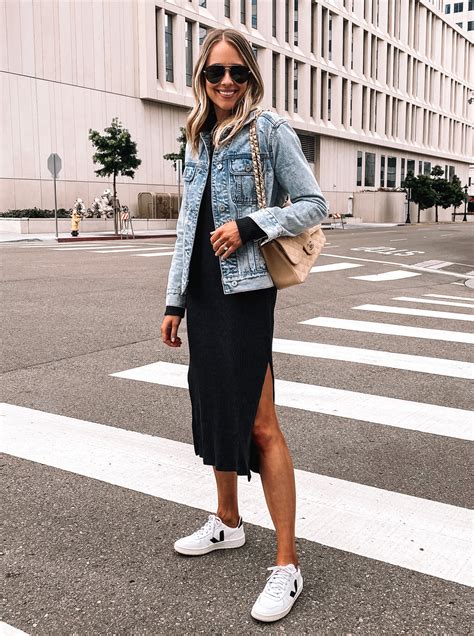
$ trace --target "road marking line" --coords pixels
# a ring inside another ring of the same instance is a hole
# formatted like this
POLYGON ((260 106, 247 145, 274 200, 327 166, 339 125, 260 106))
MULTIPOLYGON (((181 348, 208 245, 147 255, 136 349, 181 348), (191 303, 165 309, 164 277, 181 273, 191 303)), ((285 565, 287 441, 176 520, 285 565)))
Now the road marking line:
POLYGON ((1 636, 28 636, 27 633, 20 630, 2 621, 0 621, 0 632, 1 636))
POLYGON ((422 273, 408 272, 400 270, 395 270, 387 272, 373 275, 358 276, 354 276, 350 277, 351 279, 371 281, 377 282, 382 281, 386 281, 395 280, 413 277, 420 276, 422 273))
POLYGON ((51 249, 54 251, 91 251, 100 250, 100 253, 119 251, 129 251, 133 249, 144 250, 162 250, 169 249, 170 246, 164 247, 152 246, 148 246, 140 248, 133 248, 131 244, 127 244, 117 248, 117 245, 111 246, 103 246, 97 245, 86 247, 52 247, 51 249))
POLYGON ((168 251, 166 252, 156 252, 145 254, 135 254, 134 256, 150 257, 161 256, 166 256, 173 255, 174 253, 174 251, 168 251))
MULTIPOLYGON (((155 247, 150 247, 146 248, 123 248, 119 249, 97 250, 93 250, 93 253, 103 254, 118 253, 142 252, 148 251, 152 251, 156 252, 157 248, 155 247)), ((168 252, 160 252, 160 254, 165 254, 168 252)))
POLYGON ((370 259, 358 257, 353 257, 345 255, 338 255, 322 253, 321 256, 326 256, 332 258, 339 258, 347 260, 353 260, 371 263, 377 263, 406 268, 429 273, 433 273, 461 278, 474 278, 474 274, 472 275, 464 273, 450 272, 441 270, 426 268, 422 268, 415 265, 411 265, 403 263, 384 261, 376 259, 370 259))
MULTIPOLYGON (((282 380, 275 380, 275 401, 277 405, 377 424, 461 439, 474 440, 472 429, 472 413, 466 410, 410 401, 315 385, 282 380)), ((144 366, 110 374, 114 377, 188 389, 188 366, 174 363, 167 363, 161 361, 144 366)))
MULTIPOLYGON (((472 585, 470 542, 472 513, 468 509, 301 470, 295 470, 297 492, 296 537, 464 585, 472 585)), ((215 484, 212 470, 196 457, 192 445, 114 427, 10 405, 2 405, 5 416, 2 439, 3 451, 13 456, 184 505, 212 512, 215 508, 215 484)), ((254 474, 251 482, 239 479, 239 497, 246 521, 261 527, 274 529, 264 499, 258 474, 254 474)))
POLYGON ((318 317, 299 322, 299 324, 363 332, 368 333, 375 333, 407 337, 462 343, 474 344, 474 334, 469 333, 425 328, 385 323, 334 318, 330 317, 318 317))
POLYGON ((474 321, 474 316, 469 314, 424 310, 402 307, 388 306, 367 304, 352 308, 361 310, 388 313, 400 314, 414 316, 419 316, 454 320, 469 321, 469 322, 474 321))
POLYGON ((453 264, 452 262, 435 260, 430 260, 426 261, 414 264, 416 266, 422 268, 436 269, 440 269, 453 264))
POLYGON ((391 239, 390 242, 396 242, 409 240, 406 238, 401 238, 399 239, 391 239))
POLYGON ((311 268, 310 273, 320 273, 324 272, 342 270, 360 267, 364 267, 360 264, 344 263, 337 263, 325 265, 316 266, 311 268))
POLYGON ((455 360, 397 353, 367 349, 317 343, 313 342, 280 339, 274 338, 273 343, 273 351, 286 354, 318 358, 351 362, 361 364, 365 364, 389 368, 474 380, 474 363, 464 362, 455 360))
POLYGON ((465 307, 474 308, 474 305, 467 303, 463 303, 447 301, 435 300, 431 300, 426 298, 406 297, 396 297, 391 300, 397 300, 409 302, 413 302, 420 303, 441 305, 446 306, 461 307, 465 307))
POLYGON ((474 303, 474 297, 469 298, 465 297, 454 296, 439 294, 424 294, 424 296, 430 297, 441 298, 457 300, 470 301, 468 302, 474 303))

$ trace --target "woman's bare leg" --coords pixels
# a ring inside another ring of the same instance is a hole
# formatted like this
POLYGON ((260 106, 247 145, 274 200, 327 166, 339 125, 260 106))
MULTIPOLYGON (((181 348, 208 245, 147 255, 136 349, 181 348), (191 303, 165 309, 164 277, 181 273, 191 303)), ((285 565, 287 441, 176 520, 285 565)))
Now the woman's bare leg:
POLYGON ((276 565, 286 565, 292 562, 296 567, 298 563, 295 539, 296 493, 293 463, 285 439, 280 429, 273 401, 273 390, 271 370, 268 366, 253 430, 253 439, 259 449, 260 463, 260 474, 265 497, 270 514, 276 530, 277 540, 277 550, 276 565))
POLYGON ((239 517, 237 488, 237 472, 227 471, 219 471, 213 466, 217 486, 218 496, 218 505, 216 514, 228 527, 235 527, 238 525, 239 517))

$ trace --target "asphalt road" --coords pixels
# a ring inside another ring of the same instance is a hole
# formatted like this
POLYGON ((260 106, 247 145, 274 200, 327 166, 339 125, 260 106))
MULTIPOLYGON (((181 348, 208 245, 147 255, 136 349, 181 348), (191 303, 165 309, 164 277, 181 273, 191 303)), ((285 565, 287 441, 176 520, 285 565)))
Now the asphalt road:
POLYGON ((241 513, 246 523, 247 543, 243 548, 192 559, 174 554, 173 541, 203 524, 215 504, 211 469, 193 457, 189 397, 181 381, 188 362, 186 319, 181 324, 182 349, 170 349, 161 342, 160 331, 173 239, 93 244, 24 243, 2 244, 2 402, 9 404, 2 441, 3 562, 4 584, 2 621, 29 634, 368 634, 470 634, 469 546, 466 542, 472 460, 468 438, 472 419, 472 346, 465 340, 472 339, 474 292, 464 284, 474 269, 474 224, 454 224, 327 230, 328 244, 305 285, 278 292, 274 354, 278 416, 298 472, 298 547, 306 587, 290 615, 273 625, 260 625, 248 614, 274 559, 274 532, 258 511, 258 479, 241 479, 241 513), (145 366, 141 381, 126 376, 145 366))

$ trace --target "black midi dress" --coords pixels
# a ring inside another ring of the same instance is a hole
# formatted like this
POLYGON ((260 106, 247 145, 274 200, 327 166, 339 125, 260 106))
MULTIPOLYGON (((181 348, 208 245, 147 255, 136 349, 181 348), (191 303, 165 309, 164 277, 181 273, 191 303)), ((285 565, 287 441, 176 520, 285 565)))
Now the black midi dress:
MULTIPOLYGON (((211 204, 211 168, 209 174, 199 212, 190 266, 189 282, 186 292, 186 303, 189 356, 188 384, 192 407, 192 430, 195 453, 202 458, 204 463, 222 471, 234 471, 251 479, 251 470, 259 473, 259 453, 252 439, 252 431, 268 365, 271 370, 273 385, 273 399, 275 398, 272 347, 274 324, 274 311, 277 295, 276 287, 225 295, 223 291, 220 266, 220 257, 216 256, 210 241, 210 232, 215 230, 211 204)), ((252 237, 267 235, 249 219, 256 230, 252 237)))

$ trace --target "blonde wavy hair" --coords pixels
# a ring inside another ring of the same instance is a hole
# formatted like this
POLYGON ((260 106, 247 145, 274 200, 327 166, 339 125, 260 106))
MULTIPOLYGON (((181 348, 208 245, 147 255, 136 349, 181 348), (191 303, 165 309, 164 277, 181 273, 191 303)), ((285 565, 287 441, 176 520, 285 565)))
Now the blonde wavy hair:
POLYGON ((251 71, 247 89, 228 118, 215 127, 213 134, 213 143, 216 148, 229 141, 241 130, 250 112, 258 106, 263 97, 264 89, 262 76, 251 46, 243 34, 233 29, 214 29, 205 37, 200 54, 193 71, 193 90, 195 103, 187 119, 186 126, 186 135, 193 155, 197 154, 199 149, 199 134, 203 130, 208 116, 213 105, 207 94, 205 85, 206 79, 202 72, 205 67, 211 48, 218 42, 225 41, 234 46, 244 60, 245 64, 251 71))

